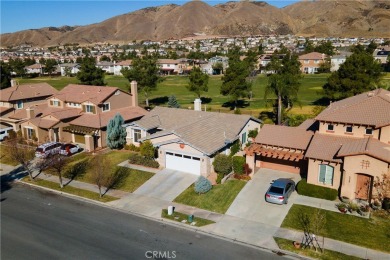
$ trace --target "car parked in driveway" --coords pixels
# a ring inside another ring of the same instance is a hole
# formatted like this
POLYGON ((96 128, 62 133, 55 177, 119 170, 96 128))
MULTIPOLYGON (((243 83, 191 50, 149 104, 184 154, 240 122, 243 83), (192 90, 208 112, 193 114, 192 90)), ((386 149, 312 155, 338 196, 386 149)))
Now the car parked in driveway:
POLYGON ((80 147, 76 144, 72 144, 68 143, 67 144, 63 144, 60 149, 59 153, 62 155, 70 156, 80 151, 80 147))
POLYGON ((279 178, 281 179, 274 180, 273 182, 267 191, 265 195, 265 200, 270 203, 279 204, 287 204, 288 200, 288 199, 292 193, 295 189, 295 183, 293 180, 289 179, 279 178))
POLYGON ((57 154, 59 153, 62 143, 56 142, 51 142, 47 143, 40 145, 36 148, 35 155, 38 158, 46 158, 52 155, 57 154))

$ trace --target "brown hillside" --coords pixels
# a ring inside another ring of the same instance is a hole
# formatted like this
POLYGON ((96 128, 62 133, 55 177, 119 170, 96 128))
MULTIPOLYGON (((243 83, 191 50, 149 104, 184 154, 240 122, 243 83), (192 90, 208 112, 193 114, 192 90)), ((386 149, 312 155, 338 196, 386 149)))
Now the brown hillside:
POLYGON ((213 6, 200 1, 192 1, 180 6, 172 4, 158 7, 151 7, 111 18, 102 22, 85 26, 71 27, 67 26, 58 28, 53 27, 23 31, 1 35, 1 46, 13 46, 25 43, 30 43, 37 46, 48 46, 69 43, 89 44, 97 42, 126 43, 135 40, 162 40, 174 38, 176 39, 198 35, 221 35, 240 36, 277 33, 276 34, 316 35, 321 36, 369 36, 390 37, 390 3, 386 0, 356 0, 350 1, 318 0, 314 2, 299 2, 280 9, 263 2, 242 1, 238 2, 230 2, 213 6))

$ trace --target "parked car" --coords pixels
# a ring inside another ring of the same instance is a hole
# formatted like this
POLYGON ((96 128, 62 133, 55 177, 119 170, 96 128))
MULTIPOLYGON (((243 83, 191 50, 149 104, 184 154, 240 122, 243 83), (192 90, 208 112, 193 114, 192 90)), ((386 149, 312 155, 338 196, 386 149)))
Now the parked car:
POLYGON ((71 155, 76 153, 80 151, 80 147, 79 146, 75 144, 71 144, 67 143, 68 144, 62 144, 59 153, 62 155, 71 156, 71 155))
POLYGON ((9 136, 9 132, 14 129, 11 127, 7 127, 5 128, 1 128, 0 131, 0 141, 2 141, 8 138, 9 136))
POLYGON ((62 143, 56 142, 50 142, 48 143, 47 143, 40 145, 36 148, 35 155, 38 158, 46 158, 49 156, 59 153, 62 143))
POLYGON ((274 181, 273 182, 267 191, 265 195, 265 200, 268 202, 278 204, 287 204, 288 200, 288 199, 292 193, 295 189, 295 184, 294 180, 281 178, 274 181))

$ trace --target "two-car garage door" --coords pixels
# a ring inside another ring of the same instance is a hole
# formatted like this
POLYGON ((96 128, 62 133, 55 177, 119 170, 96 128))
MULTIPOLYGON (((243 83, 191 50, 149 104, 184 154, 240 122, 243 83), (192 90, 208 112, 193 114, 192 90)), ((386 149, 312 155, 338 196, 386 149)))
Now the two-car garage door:
POLYGON ((170 152, 166 152, 166 168, 184 172, 200 175, 200 158, 195 156, 193 156, 177 153, 170 152))

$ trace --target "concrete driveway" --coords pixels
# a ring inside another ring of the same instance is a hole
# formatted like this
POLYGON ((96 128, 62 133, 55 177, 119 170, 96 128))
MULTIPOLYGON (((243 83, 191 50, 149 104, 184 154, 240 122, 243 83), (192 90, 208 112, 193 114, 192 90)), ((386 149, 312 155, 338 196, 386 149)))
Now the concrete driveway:
POLYGON ((134 194, 142 195, 156 198, 167 201, 172 201, 180 194, 192 184, 196 181, 199 176, 197 175, 185 173, 168 169, 163 169, 157 173, 150 179, 137 189, 134 194))
POLYGON ((260 169, 255 174, 251 181, 248 182, 238 195, 229 208, 226 214, 229 215, 274 226, 279 227, 287 214, 297 196, 295 191, 290 197, 287 205, 278 205, 265 202, 264 196, 272 181, 278 178, 292 178, 296 183, 300 180, 300 176, 301 175, 267 169, 260 169))

